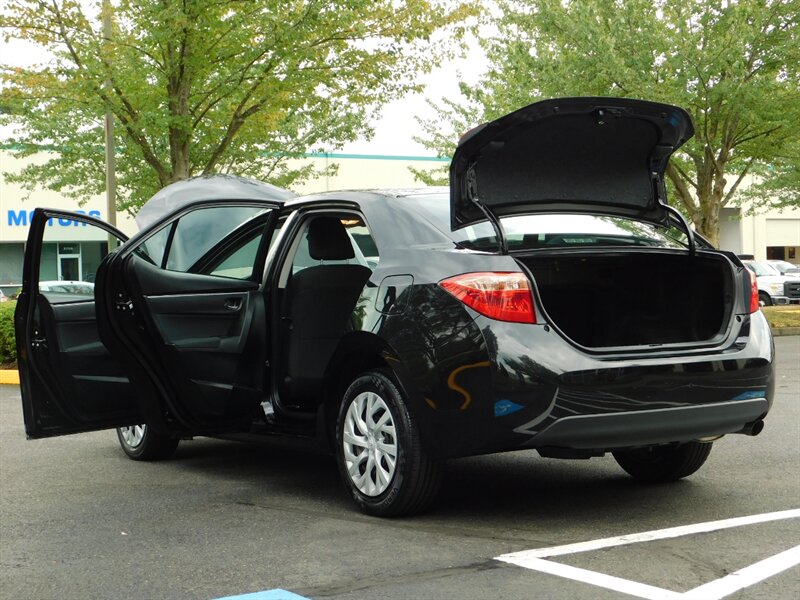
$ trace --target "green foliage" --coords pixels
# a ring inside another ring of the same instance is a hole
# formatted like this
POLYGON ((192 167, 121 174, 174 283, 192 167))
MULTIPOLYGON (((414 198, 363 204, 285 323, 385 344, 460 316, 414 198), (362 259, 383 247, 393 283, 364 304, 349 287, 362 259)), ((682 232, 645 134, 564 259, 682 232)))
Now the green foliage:
POLYGON ((115 2, 112 40, 104 40, 99 15, 86 15, 79 0, 8 0, 0 20, 7 37, 32 41, 50 52, 52 61, 26 69, 3 68, 0 124, 18 124, 17 134, 6 139, 24 157, 47 147, 57 149, 44 164, 30 164, 20 173, 6 176, 30 188, 41 184, 79 199, 104 191, 103 114, 112 110, 116 120, 118 207, 134 210, 161 187, 193 175, 223 172, 258 177, 284 187, 316 175, 310 168, 290 169, 286 159, 311 151, 335 148, 370 132, 369 117, 384 104, 415 88, 416 75, 427 71, 453 49, 463 35, 463 21, 476 12, 471 0, 255 0, 233 2, 216 0, 121 0, 115 2))
POLYGON ((499 11, 492 21, 497 33, 482 42, 491 66, 477 86, 461 86, 465 102, 446 101, 438 108, 441 122, 425 122, 424 144, 445 156, 452 152, 454 136, 480 123, 544 98, 571 96, 607 96, 641 98, 679 105, 691 112, 697 135, 672 159, 667 175, 681 207, 699 231, 716 243, 720 208, 733 200, 744 178, 750 174, 762 177, 764 182, 753 191, 762 202, 777 195, 797 207, 798 190, 800 99, 800 40, 798 36, 799 0, 499 0, 499 11))
POLYGON ((780 210, 800 207, 800 171, 794 158, 800 156, 800 137, 796 137, 783 151, 786 158, 776 160, 766 167, 766 175, 762 180, 745 190, 737 201, 754 213, 765 207, 780 210))
POLYGON ((12 301, 0 303, 0 365, 12 363, 16 362, 16 349, 14 327, 13 319, 16 302, 12 301))

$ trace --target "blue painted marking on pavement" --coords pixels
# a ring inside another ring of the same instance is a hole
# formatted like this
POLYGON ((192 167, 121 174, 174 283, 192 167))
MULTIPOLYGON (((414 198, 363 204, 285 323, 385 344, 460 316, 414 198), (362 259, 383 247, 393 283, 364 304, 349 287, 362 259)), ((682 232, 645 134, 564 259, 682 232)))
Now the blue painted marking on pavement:
POLYGON ((283 589, 272 589, 263 591, 219 598, 215 600, 309 600, 309 599, 283 589))
POLYGON ((494 406, 494 413, 495 417, 499 417, 508 415, 518 411, 524 408, 524 406, 515 403, 509 400, 501 400, 496 402, 494 406))

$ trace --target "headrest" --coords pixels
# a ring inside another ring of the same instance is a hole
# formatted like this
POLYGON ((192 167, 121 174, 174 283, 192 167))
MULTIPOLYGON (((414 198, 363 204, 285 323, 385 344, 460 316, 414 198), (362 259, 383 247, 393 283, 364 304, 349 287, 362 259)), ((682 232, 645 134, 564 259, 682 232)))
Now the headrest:
POLYGON ((340 260, 351 259, 355 257, 352 244, 344 226, 338 217, 316 217, 309 225, 307 234, 309 254, 314 260, 340 260))

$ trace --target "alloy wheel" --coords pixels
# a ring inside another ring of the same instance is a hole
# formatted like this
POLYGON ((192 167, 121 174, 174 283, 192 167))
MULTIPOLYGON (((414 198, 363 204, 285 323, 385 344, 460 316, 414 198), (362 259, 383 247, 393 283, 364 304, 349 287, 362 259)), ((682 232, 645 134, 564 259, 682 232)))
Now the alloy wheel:
POLYGON ((141 445, 145 435, 145 424, 131 426, 118 428, 121 439, 127 446, 133 449, 141 445))

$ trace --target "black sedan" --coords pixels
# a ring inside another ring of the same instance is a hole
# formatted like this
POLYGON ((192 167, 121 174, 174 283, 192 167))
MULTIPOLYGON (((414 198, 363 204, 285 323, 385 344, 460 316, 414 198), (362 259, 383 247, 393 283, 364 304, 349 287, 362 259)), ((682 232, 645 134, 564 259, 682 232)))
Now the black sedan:
POLYGON ((384 517, 423 511, 435 499, 445 458, 530 448, 547 457, 584 458, 612 452, 625 471, 644 481, 670 481, 690 475, 704 463, 715 439, 729 433, 758 434, 773 398, 773 344, 753 280, 736 255, 711 248, 665 200, 664 170, 670 155, 693 134, 689 116, 680 108, 641 101, 593 98, 542 101, 471 131, 462 138, 452 161, 450 190, 332 192, 300 198, 266 184, 227 176, 191 179, 162 189, 142 210, 143 230, 129 240, 106 224, 84 215, 37 208, 26 248, 24 282, 15 317, 26 431, 31 439, 115 427, 129 457, 144 460, 168 457, 182 437, 284 435, 326 445, 336 454, 343 481, 362 511, 384 517), (96 239, 110 250, 96 270, 95 298, 50 299, 38 290, 44 231, 54 216, 86 224, 81 239, 96 239))

